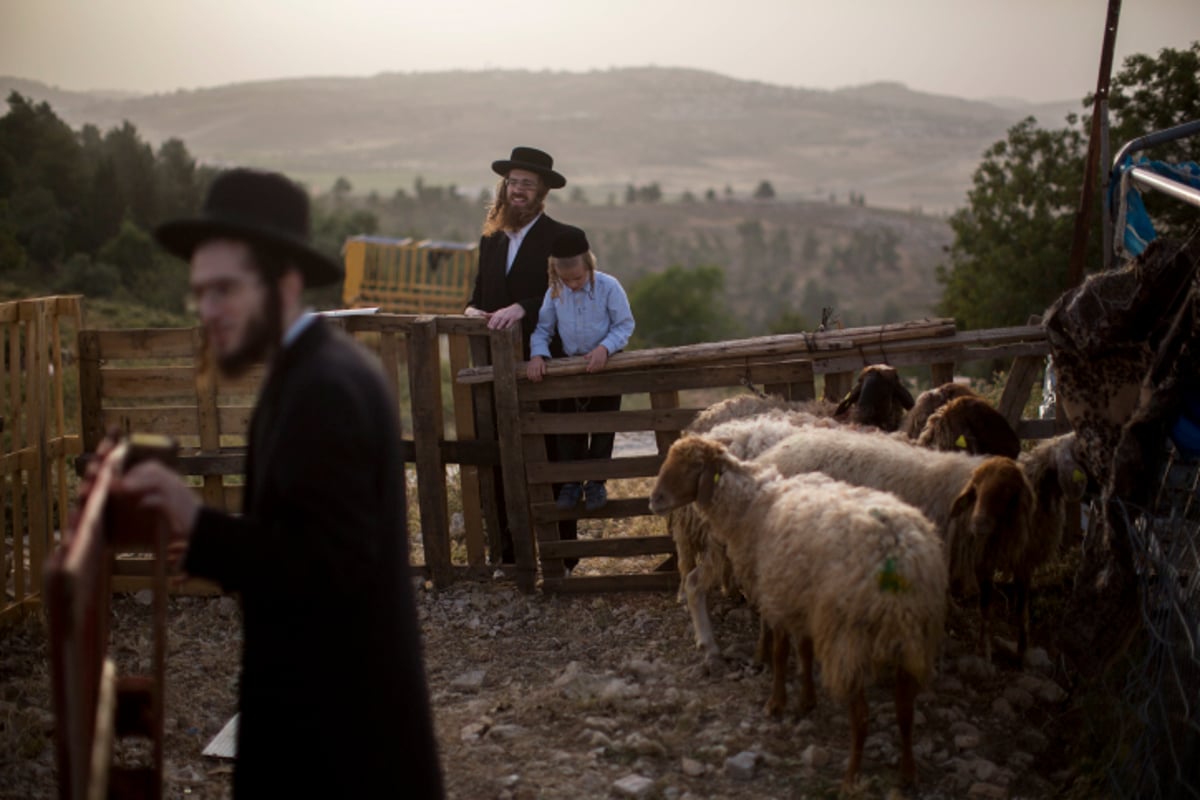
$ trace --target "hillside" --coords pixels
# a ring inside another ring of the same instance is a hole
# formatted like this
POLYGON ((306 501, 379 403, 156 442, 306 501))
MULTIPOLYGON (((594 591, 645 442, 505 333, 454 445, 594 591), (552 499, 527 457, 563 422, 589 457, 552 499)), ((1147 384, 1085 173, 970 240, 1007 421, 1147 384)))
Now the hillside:
POLYGON ((844 198, 853 190, 873 205, 941 212, 960 206, 983 150, 1025 115, 1034 114, 1047 125, 1057 124, 1072 105, 991 104, 913 92, 898 84, 881 83, 830 92, 744 81, 691 69, 633 68, 582 73, 510 71, 385 74, 367 78, 317 78, 234 84, 207 89, 141 96, 67 92, 19 78, 0 78, 0 87, 48 102, 73 128, 89 122, 105 129, 129 119, 150 142, 177 136, 204 162, 253 164, 281 169, 324 188, 342 174, 358 189, 389 193, 420 175, 431 183, 455 184, 474 194, 491 182, 488 165, 515 144, 535 144, 553 153, 570 181, 596 195, 657 181, 668 196, 729 187, 746 195, 762 180, 769 180, 782 198, 804 199, 844 198))

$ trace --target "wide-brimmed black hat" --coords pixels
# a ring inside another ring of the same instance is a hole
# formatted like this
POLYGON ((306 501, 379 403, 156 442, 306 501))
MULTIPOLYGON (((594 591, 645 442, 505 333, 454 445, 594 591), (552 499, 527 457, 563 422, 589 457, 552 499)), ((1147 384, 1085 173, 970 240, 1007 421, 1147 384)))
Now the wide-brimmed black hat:
POLYGON ((512 151, 510 158, 506 160, 497 160, 492 163, 493 172, 506 177, 512 169, 522 169, 537 173, 542 176, 549 188, 556 189, 564 187, 567 181, 565 177, 553 169, 553 158, 543 151, 529 147, 515 147, 512 151))
POLYGON ((341 281, 344 275, 341 265, 313 248, 311 244, 309 198, 303 189, 281 174, 244 168, 235 168, 220 173, 213 181, 199 216, 169 221, 159 226, 154 233, 157 240, 168 252, 189 261, 195 248, 206 240, 221 237, 240 239, 278 249, 291 257, 303 276, 306 286, 322 286, 341 281))
POLYGON ((583 255, 591 249, 585 233, 582 229, 572 226, 563 226, 562 230, 553 240, 551 246, 551 256, 562 259, 583 255))

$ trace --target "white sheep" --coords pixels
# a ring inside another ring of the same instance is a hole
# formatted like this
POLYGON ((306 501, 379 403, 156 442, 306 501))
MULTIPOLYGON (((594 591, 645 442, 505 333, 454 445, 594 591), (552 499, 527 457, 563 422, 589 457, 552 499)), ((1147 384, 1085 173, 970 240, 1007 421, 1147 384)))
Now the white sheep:
MULTIPOLYGON (((679 570, 681 575, 680 594, 686 601, 693 627, 696 644, 705 654, 705 668, 710 672, 719 671, 722 662, 714 636, 707 604, 708 591, 719 588, 727 593, 735 589, 730 566, 721 545, 710 540, 707 521, 692 505, 685 505, 668 513, 668 529, 675 543, 679 570)), ((734 456, 744 459, 752 458, 793 434, 803 425, 829 422, 801 412, 787 412, 776 409, 750 418, 730 419, 711 428, 705 434, 723 443, 734 456)), ((759 658, 764 658, 762 650, 766 643, 760 641, 759 658)))
POLYGON ((990 458, 922 449, 885 434, 833 428, 803 427, 757 457, 759 461, 777 467, 784 476, 817 471, 848 483, 890 492, 921 510, 934 524, 946 546, 950 578, 969 588, 979 583, 981 620, 979 649, 990 660, 990 626, 991 576, 988 566, 1008 569, 1016 560, 1011 554, 1024 552, 1029 536, 1034 498, 1032 487, 1014 461, 1001 457, 990 458), (979 472, 990 461, 987 470, 979 472))
POLYGON ((799 644, 805 680, 801 696, 802 709, 814 705, 812 657, 821 663, 821 683, 838 699, 848 702, 851 727, 851 753, 842 788, 851 788, 858 774, 867 728, 866 685, 885 669, 896 670, 895 698, 901 738, 901 781, 910 786, 917 779, 911 741, 915 695, 932 674, 944 623, 947 577, 942 548, 931 523, 917 510, 887 493, 849 485, 812 473, 784 479, 774 467, 737 459, 722 444, 704 436, 688 436, 673 444, 661 469, 650 499, 650 510, 662 514, 693 501, 710 524, 710 536, 724 545, 741 586, 775 632, 773 689, 767 712, 781 712, 790 637, 799 644))

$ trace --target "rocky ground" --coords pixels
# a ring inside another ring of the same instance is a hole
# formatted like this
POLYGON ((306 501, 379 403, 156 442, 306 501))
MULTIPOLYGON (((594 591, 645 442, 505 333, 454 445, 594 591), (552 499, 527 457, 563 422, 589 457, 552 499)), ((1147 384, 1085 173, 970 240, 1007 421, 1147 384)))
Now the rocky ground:
MULTIPOLYGON (((462 583, 439 593, 422 586, 419 596, 427 668, 449 797, 463 800, 609 797, 770 799, 836 796, 848 752, 849 725, 844 710, 821 693, 817 709, 804 718, 768 719, 763 712, 770 676, 752 661, 757 627, 747 607, 721 597, 713 602, 716 631, 726 659, 722 674, 708 675, 693 644, 687 614, 671 595, 641 593, 592 596, 522 595, 506 580, 485 583, 462 583)), ((940 671, 918 701, 916 740, 921 785, 904 796, 895 792, 898 740, 889 687, 872 688, 870 732, 858 797, 1034 798, 1054 796, 1070 777, 1054 732, 1066 698, 1044 650, 1034 650, 1031 667, 1022 672, 983 663, 968 644, 973 615, 961 614, 952 625, 940 671)), ((166 797, 220 798, 229 796, 230 762, 201 756, 201 751, 234 712, 240 637, 239 611, 229 598, 178 598, 171 599, 166 736, 166 797)), ((0 632, 0 796, 13 799, 55 796, 55 768, 44 631, 38 618, 0 632)), ((114 651, 121 669, 148 669, 149 597, 123 596, 113 603, 114 651)))

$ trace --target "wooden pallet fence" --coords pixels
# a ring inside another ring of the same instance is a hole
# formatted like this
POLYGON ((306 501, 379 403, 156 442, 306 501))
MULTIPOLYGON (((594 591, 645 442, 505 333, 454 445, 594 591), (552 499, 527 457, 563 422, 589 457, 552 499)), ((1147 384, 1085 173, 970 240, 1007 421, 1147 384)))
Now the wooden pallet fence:
POLYGON ((55 296, 0 303, 0 350, 4 360, 0 398, 0 437, 4 446, 0 462, 0 493, 4 509, 4 530, 0 540, 0 562, 4 567, 0 604, 0 624, 15 619, 38 603, 42 589, 41 565, 53 547, 68 512, 72 457, 81 452, 77 406, 73 394, 77 386, 77 368, 71 347, 83 317, 79 296, 55 296))

